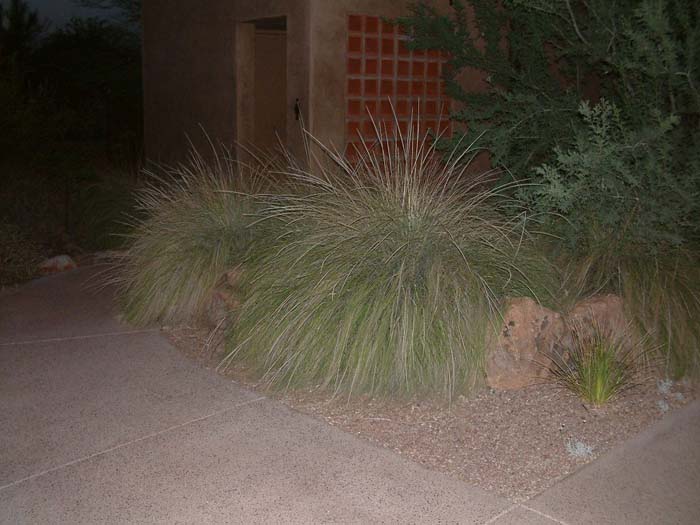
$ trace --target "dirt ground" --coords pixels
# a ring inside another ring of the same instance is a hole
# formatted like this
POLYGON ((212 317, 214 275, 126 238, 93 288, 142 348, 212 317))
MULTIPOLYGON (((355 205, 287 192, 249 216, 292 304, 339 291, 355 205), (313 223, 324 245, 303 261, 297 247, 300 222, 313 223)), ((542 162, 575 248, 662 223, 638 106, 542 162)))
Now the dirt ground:
MULTIPOLYGON (((426 400, 398 401, 367 398, 333 399, 326 394, 310 391, 292 391, 284 393, 264 393, 301 412, 325 421, 329 424, 407 457, 429 468, 447 473, 479 487, 517 501, 528 499, 640 431, 669 412, 690 402, 696 396, 696 389, 690 384, 648 380, 601 408, 587 407, 577 396, 554 384, 542 384, 515 391, 496 391, 486 388, 470 397, 461 397, 450 403, 426 400)), ((189 328, 167 328, 165 334, 177 348, 206 367, 214 368, 220 361, 215 340, 211 341, 207 332, 189 328)), ((225 374, 248 388, 261 390, 241 369, 228 369, 225 374)))

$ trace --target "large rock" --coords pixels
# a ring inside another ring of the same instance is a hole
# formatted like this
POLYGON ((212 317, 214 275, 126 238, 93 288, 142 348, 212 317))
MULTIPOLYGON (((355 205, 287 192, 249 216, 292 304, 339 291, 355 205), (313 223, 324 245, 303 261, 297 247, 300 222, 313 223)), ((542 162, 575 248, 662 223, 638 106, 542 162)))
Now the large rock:
POLYGON ((595 334, 601 334, 606 337, 630 339, 632 345, 634 338, 624 313, 624 304, 619 296, 608 294, 588 298, 577 303, 565 316, 541 306, 530 298, 517 298, 509 300, 503 318, 503 325, 498 334, 490 340, 486 362, 487 384, 493 388, 506 390, 525 387, 547 379, 553 362, 566 363, 570 357, 569 351, 574 341, 572 331, 576 331, 576 337, 584 341, 592 339, 595 334))
POLYGON ((628 323, 624 311, 624 302, 619 296, 611 294, 590 297, 577 303, 568 314, 566 320, 569 327, 576 330, 581 338, 588 339, 597 332, 610 337, 622 337, 628 330, 628 323))
POLYGON ((497 335, 490 339, 486 360, 486 377, 488 385, 493 388, 507 390, 520 388, 541 382, 550 375, 550 367, 553 357, 560 355, 563 351, 562 342, 568 332, 562 315, 546 308, 529 298, 515 298, 508 301, 503 318, 503 324, 497 335))
POLYGON ((240 297, 239 282, 242 270, 240 266, 225 273, 220 280, 218 285, 212 293, 208 300, 204 314, 206 324, 212 328, 219 328, 230 320, 240 306, 240 297))
POLYGON ((77 265, 71 257, 67 255, 59 255, 43 261, 39 266, 40 273, 44 275, 52 274, 72 270, 77 268, 77 265))

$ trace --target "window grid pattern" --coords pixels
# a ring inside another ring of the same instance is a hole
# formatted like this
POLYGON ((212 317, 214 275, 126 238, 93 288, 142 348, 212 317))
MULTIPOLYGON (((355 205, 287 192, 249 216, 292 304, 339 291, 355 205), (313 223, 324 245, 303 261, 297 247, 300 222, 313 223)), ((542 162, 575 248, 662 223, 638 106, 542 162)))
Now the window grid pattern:
POLYGON ((348 152, 359 145, 361 138, 370 143, 376 141, 376 135, 370 114, 376 123, 386 130, 387 136, 394 136, 396 124, 405 137, 412 117, 420 116, 421 131, 430 130, 450 136, 452 132, 452 126, 448 117, 450 113, 450 102, 445 92, 445 84, 441 77, 447 61, 446 54, 433 50, 409 50, 407 46, 408 37, 396 26, 374 16, 350 15, 348 21, 346 108, 346 142, 348 152))

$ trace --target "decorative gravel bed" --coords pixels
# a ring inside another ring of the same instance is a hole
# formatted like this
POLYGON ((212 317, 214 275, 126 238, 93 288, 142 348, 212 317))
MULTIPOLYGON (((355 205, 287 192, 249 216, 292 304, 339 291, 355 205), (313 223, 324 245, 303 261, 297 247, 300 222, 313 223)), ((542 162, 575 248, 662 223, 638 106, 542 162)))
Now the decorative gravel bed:
MULTIPOLYGON (((577 396, 555 385, 544 384, 508 392, 485 389, 470 398, 460 397, 450 404, 434 401, 401 401, 358 398, 349 401, 314 392, 295 391, 270 395, 291 407, 409 458, 429 468, 453 475, 469 483, 517 501, 528 499, 645 428, 668 412, 686 404, 695 397, 695 390, 691 384, 648 381, 601 408, 586 407, 577 396)), ((173 344, 185 353, 213 369, 220 358, 209 350, 211 345, 206 332, 186 328, 166 329, 166 334, 173 344)), ((245 370, 232 369, 225 374, 248 388, 257 389, 258 385, 246 378, 245 370)))

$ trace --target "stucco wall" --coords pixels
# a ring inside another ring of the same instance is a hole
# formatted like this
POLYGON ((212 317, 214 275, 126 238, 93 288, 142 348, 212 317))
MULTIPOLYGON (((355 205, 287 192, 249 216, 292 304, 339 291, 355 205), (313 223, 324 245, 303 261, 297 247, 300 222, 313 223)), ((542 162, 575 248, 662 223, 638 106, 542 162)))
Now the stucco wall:
POLYGON ((235 118, 233 32, 233 4, 228 0, 207 0, 205 10, 200 3, 189 0, 146 0, 143 4, 143 16, 144 120, 145 148, 148 159, 173 161, 184 158, 188 149, 186 135, 206 154, 209 148, 199 124, 213 137, 226 143, 233 143, 235 118))
MULTIPOLYGON (((287 116, 286 135, 288 147, 298 154, 304 152, 300 123, 294 117, 295 100, 300 99, 301 119, 317 138, 343 148, 345 135, 347 17, 350 13, 395 17, 408 13, 409 0, 208 0, 205 4, 186 0, 145 0, 143 7, 144 35, 144 102, 146 156, 154 160, 171 160, 181 158, 188 152, 186 133, 198 148, 206 150, 208 146, 200 126, 215 140, 232 147, 237 142, 254 141, 254 80, 246 81, 237 71, 251 71, 246 58, 254 47, 254 35, 250 22, 264 18, 286 17, 287 46, 285 107, 287 116)), ((448 9, 449 0, 434 0, 440 8, 448 9)))
POLYGON ((188 151, 187 135, 200 150, 207 154, 209 147, 201 127, 216 141, 231 147, 239 140, 253 140, 253 135, 237 137, 236 58, 236 29, 239 23, 261 18, 286 16, 288 41, 286 97, 288 142, 294 151, 303 151, 299 124, 293 117, 294 100, 300 98, 303 118, 308 121, 309 20, 307 0, 207 0, 206 4, 187 0, 145 0, 143 4, 144 40, 143 44, 145 144, 146 155, 149 159, 170 161, 182 159, 188 151))
MULTIPOLYGON (((286 96, 287 125, 286 134, 287 146, 299 156, 304 150, 301 129, 301 122, 308 122, 309 78, 308 73, 310 66, 309 0, 262 0, 250 1, 240 0, 234 3, 234 20, 239 24, 265 18, 286 17, 286 31, 287 35, 286 58, 287 75, 286 82, 286 93, 281 96, 286 96), (300 101, 301 112, 299 121, 295 120, 294 107, 297 97, 300 101)), ((243 143, 254 140, 255 131, 250 126, 246 126, 244 117, 243 122, 239 119, 241 134, 235 138, 243 143)), ((239 99, 239 107, 246 104, 246 100, 239 99)), ((241 109, 245 111, 251 109, 247 106, 241 109)))

